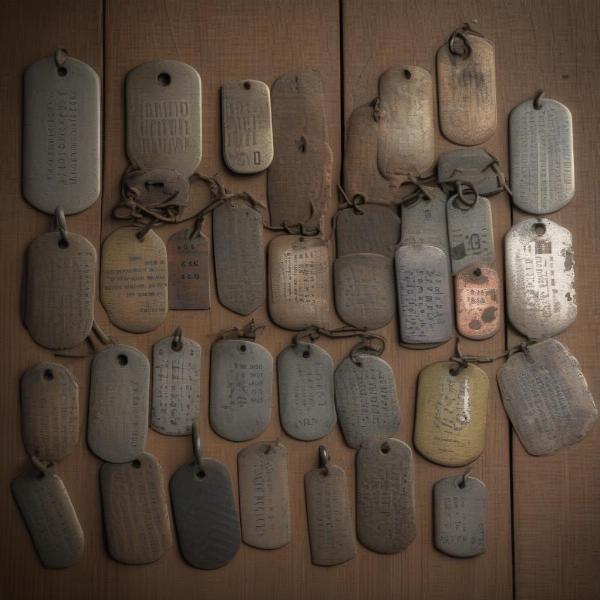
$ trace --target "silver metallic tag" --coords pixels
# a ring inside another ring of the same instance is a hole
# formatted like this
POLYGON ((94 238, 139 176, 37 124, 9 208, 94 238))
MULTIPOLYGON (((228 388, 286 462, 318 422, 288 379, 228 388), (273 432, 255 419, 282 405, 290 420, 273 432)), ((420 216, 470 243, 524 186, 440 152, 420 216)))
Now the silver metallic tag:
POLYGON ((420 198, 411 203, 404 203, 401 208, 401 245, 423 244, 437 247, 449 254, 446 209, 446 194, 438 188, 426 187, 430 199, 420 198))
POLYGON ((496 159, 483 148, 477 147, 448 151, 439 156, 437 167, 437 181, 446 191, 453 191, 459 183, 468 183, 475 189, 480 196, 492 196, 501 192, 504 188, 502 181, 498 173, 493 167, 496 163, 496 159))

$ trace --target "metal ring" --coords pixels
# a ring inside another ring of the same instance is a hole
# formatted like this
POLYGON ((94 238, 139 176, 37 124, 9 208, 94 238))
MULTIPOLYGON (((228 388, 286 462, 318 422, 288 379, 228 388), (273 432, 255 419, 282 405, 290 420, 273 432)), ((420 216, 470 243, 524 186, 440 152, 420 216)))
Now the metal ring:
POLYGON ((193 453, 196 461, 200 466, 202 463, 202 445, 198 430, 197 424, 195 421, 192 426, 192 437, 193 453))
POLYGON ((319 454, 319 467, 325 470, 325 474, 329 473, 328 465, 330 461, 330 456, 328 451, 324 445, 320 445, 318 450, 319 454))
POLYGON ((182 335, 182 329, 181 327, 177 327, 174 332, 173 334, 173 338, 171 346, 173 350, 177 352, 181 350, 183 348, 182 335))

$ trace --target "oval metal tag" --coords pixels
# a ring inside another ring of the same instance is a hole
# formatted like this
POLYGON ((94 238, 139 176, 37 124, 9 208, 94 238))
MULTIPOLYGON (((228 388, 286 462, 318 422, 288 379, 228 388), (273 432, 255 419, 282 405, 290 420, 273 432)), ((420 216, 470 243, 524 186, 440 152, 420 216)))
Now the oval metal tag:
POLYGON ((565 330, 575 321, 577 314, 575 279, 575 261, 570 231, 548 219, 540 218, 531 218, 515 225, 510 229, 505 238, 506 287, 508 316, 514 327, 529 338, 551 337, 565 330))
POLYGON ((401 245, 423 244, 437 247, 449 254, 447 219, 446 214, 446 194, 438 188, 426 187, 427 192, 431 198, 429 199, 422 197, 414 202, 401 204, 401 245))
POLYGON ((504 187, 498 173, 492 166, 496 163, 496 159, 483 148, 464 148, 443 153, 439 157, 437 167, 437 181, 445 190, 454 190, 459 183, 470 183, 480 196, 492 196, 503 191, 504 187))

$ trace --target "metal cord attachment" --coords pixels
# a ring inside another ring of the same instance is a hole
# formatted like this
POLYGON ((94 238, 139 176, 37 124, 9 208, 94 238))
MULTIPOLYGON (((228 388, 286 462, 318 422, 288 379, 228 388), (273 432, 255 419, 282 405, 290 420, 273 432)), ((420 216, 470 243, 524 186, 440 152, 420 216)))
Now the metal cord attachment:
POLYGON ((257 333, 263 330, 266 326, 261 324, 257 325, 253 318, 248 324, 241 328, 236 327, 223 331, 218 335, 218 339, 255 339, 257 333))
POLYGON ((54 55, 54 59, 59 75, 63 76, 66 74, 66 70, 64 66, 66 61, 68 57, 68 53, 66 49, 62 48, 57 48, 54 55))
POLYGON ((468 58, 472 52, 471 46, 468 40, 468 36, 484 37, 482 34, 472 29, 469 23, 465 23, 461 26, 453 31, 448 41, 448 47, 451 54, 462 59, 468 58), (457 47, 457 42, 459 40, 463 43, 457 47))
POLYGON ((467 484, 467 480, 469 477, 472 470, 471 466, 464 471, 464 472, 459 482, 458 481, 458 486, 461 490, 465 488, 467 484))
POLYGON ((67 229, 66 220, 63 208, 60 206, 55 209, 55 216, 56 228, 60 235, 60 239, 59 244, 62 247, 67 247, 69 243, 68 237, 68 233, 67 229))
POLYGON ((193 452, 196 463, 200 466, 202 465, 202 445, 198 429, 197 423, 195 421, 192 425, 192 440, 193 452))
POLYGON ((42 477, 44 477, 52 473, 54 464, 50 461, 43 461, 38 457, 36 455, 32 455, 30 458, 33 465, 35 469, 39 472, 42 477))
POLYGON ((183 347, 182 336, 182 327, 177 327, 173 334, 173 338, 171 344, 171 348, 176 352, 181 351, 183 347))
POLYGON ((480 197, 475 187, 471 182, 463 181, 456 181, 456 188, 457 192, 449 198, 449 202, 455 207, 463 211, 467 211, 475 206, 480 197))
POLYGON ((538 90, 533 100, 533 105, 535 110, 539 110, 541 109, 543 105, 542 101, 544 96, 544 90, 538 90))
POLYGON ((319 467, 323 472, 325 476, 329 475, 329 467, 330 457, 329 453, 327 449, 324 445, 320 445, 318 450, 319 456, 319 467))
POLYGON ((350 351, 349 356, 353 363, 360 367, 363 365, 360 355, 366 354, 376 356, 381 356, 385 350, 386 346, 386 341, 384 337, 380 335, 368 333, 364 333, 360 335, 361 339, 350 351))

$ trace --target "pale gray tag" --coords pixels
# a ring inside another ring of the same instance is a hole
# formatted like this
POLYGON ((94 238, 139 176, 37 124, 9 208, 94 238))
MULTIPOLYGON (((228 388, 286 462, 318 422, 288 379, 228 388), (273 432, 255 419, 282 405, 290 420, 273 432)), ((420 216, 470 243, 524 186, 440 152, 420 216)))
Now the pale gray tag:
POLYGON ((496 159, 483 148, 477 147, 448 151, 439 156, 437 167, 437 181, 445 190, 453 191, 459 183, 469 183, 476 189, 478 194, 484 196, 492 196, 501 192, 504 188, 499 175, 492 167, 496 159))
POLYGON ((425 189, 432 199, 420 199, 410 203, 406 203, 401 206, 401 245, 424 244, 437 247, 447 253, 449 252, 446 210, 446 194, 438 188, 428 187, 425 189))

